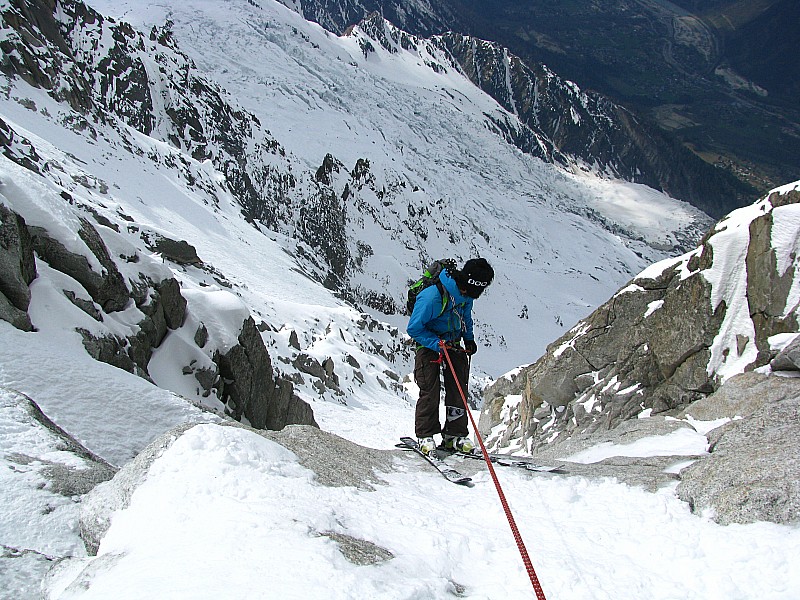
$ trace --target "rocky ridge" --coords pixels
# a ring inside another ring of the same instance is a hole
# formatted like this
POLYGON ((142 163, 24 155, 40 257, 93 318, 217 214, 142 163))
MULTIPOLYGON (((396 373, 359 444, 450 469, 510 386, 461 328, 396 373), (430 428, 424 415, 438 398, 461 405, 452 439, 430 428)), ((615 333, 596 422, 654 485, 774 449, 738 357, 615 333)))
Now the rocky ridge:
POLYGON ((800 392, 796 379, 766 378, 763 389, 781 388, 781 400, 769 400, 766 391, 732 393, 734 375, 755 370, 797 372, 796 350, 777 351, 798 333, 797 247, 800 236, 799 194, 795 184, 780 188, 755 205, 735 211, 712 228, 699 248, 677 259, 661 262, 645 270, 604 304, 549 347, 537 362, 505 377, 486 390, 480 427, 494 449, 528 452, 540 456, 567 456, 603 436, 617 437, 620 427, 660 418, 687 418, 712 398, 725 407, 716 418, 745 417, 710 436, 712 456, 686 472, 696 482, 683 484, 682 492, 698 508, 716 505, 721 521, 754 520, 769 512, 770 519, 785 522, 797 519, 797 489, 786 490, 781 478, 768 476, 777 496, 785 499, 764 509, 721 510, 719 495, 707 486, 738 489, 730 494, 745 506, 749 501, 736 494, 746 488, 741 470, 731 468, 713 478, 708 471, 725 459, 764 465, 778 462, 796 476, 797 463, 786 456, 796 456, 797 411, 793 407, 800 392), (754 393, 753 406, 746 410, 721 400, 726 393, 730 396, 754 393), (761 448, 736 444, 742 436, 770 441, 761 448))
POLYGON ((304 0, 285 4, 336 33, 351 33, 355 25, 370 37, 370 43, 362 46, 367 53, 373 42, 390 49, 397 46, 408 48, 430 43, 444 50, 449 58, 449 64, 440 63, 433 68, 457 68, 515 117, 514 121, 493 119, 497 132, 524 152, 577 169, 596 169, 627 180, 647 185, 688 202, 717 218, 735 206, 740 206, 755 193, 730 175, 707 163, 646 119, 603 94, 584 90, 543 63, 524 59, 501 44, 467 34, 473 27, 461 12, 445 2, 400 7, 397 2, 367 2, 331 0, 304 0))
MULTIPOLYGON (((26 332, 34 329, 28 312, 31 295, 30 285, 37 276, 37 265, 63 274, 62 295, 89 319, 76 320, 75 330, 82 335, 84 348, 94 358, 150 380, 149 363, 155 349, 162 345, 167 335, 183 327, 189 313, 180 285, 167 267, 132 247, 111 227, 89 220, 80 208, 61 213, 66 217, 62 227, 51 229, 43 222, 39 225, 30 224, 12 206, 27 212, 29 219, 36 220, 36 212, 31 203, 20 201, 26 195, 10 178, 0 183, 0 318, 26 332), (116 255, 109 246, 124 250, 116 255)), ((290 423, 315 424, 311 408, 294 394, 292 382, 274 375, 270 357, 253 319, 244 308, 237 343, 228 348, 209 342, 208 333, 201 318, 187 319, 195 328, 192 333, 197 352, 208 358, 201 369, 186 364, 183 374, 194 375, 197 385, 220 403, 217 407, 237 419, 246 418, 254 427, 279 429, 290 423)), ((63 204, 65 192, 39 189, 39 202, 63 204)))

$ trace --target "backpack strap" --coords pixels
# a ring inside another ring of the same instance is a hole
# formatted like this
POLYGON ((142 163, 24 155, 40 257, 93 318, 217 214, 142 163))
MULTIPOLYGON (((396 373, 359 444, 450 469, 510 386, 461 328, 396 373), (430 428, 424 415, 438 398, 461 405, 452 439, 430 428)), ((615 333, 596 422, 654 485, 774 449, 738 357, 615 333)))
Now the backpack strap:
POLYGON ((441 310, 437 316, 441 316, 445 312, 448 303, 450 299, 450 295, 445 289, 438 276, 435 281, 435 284, 442 298, 442 306, 441 310))

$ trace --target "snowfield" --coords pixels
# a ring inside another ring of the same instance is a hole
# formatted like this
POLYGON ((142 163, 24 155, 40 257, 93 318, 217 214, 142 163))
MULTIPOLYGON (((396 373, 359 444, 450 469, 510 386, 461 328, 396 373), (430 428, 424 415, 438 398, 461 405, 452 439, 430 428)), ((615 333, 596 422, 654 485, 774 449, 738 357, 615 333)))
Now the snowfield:
MULTIPOLYGON (((60 565, 47 584, 48 598, 337 598, 449 598, 497 599, 533 597, 531 585, 487 472, 476 475, 474 489, 453 485, 431 470, 404 467, 397 472, 379 475, 384 482, 369 490, 352 487, 324 487, 283 447, 248 431, 210 425, 198 425, 183 435, 152 466, 145 482, 137 489, 128 508, 116 514, 97 556, 60 565), (369 542, 390 553, 375 551, 367 564, 355 564, 342 553, 336 536, 348 536, 369 542)), ((796 598, 800 585, 800 530, 769 524, 723 527, 689 513, 688 506, 675 498, 670 487, 653 494, 611 481, 591 481, 577 477, 530 475, 512 468, 502 470, 502 483, 546 595, 551 598, 590 599, 669 599, 796 598)))
MULTIPOLYGON (((145 136, 120 124, 89 133, 64 126, 74 114, 36 87, 0 78, 0 117, 18 136, 27 138, 49 167, 42 177, 0 155, 0 201, 89 261, 96 259, 76 232, 82 218, 99 215, 112 226, 97 226, 121 270, 176 277, 189 306, 186 323, 168 336, 147 366, 153 382, 89 358, 76 327, 101 335, 131 335, 141 315, 134 306, 94 320, 66 297, 91 300, 81 284, 37 258, 29 315, 36 331, 26 333, 0 322, 0 600, 157 598, 182 599, 511 599, 532 597, 531 586, 488 473, 475 464, 472 489, 451 485, 422 461, 396 450, 391 469, 377 469, 373 485, 328 486, 289 449, 246 429, 222 426, 224 407, 216 396, 204 396, 182 367, 211 360, 191 342, 200 321, 207 326, 212 350, 231 347, 247 315, 270 326, 261 334, 278 374, 291 378, 299 350, 318 361, 333 360, 342 394, 315 389, 309 376, 294 389, 312 408, 321 429, 368 448, 390 451, 400 436, 412 434, 415 390, 403 334, 406 318, 353 308, 310 275, 295 239, 248 223, 211 163, 184 157, 187 173, 167 166, 181 151, 162 140, 145 136), (52 473, 89 473, 91 460, 65 447, 59 427, 111 469, 126 466, 152 442, 176 426, 196 424, 157 457, 127 506, 116 511, 96 557, 86 555, 78 519, 87 489, 58 489, 52 473), (142 233, 189 241, 209 270, 169 263, 142 243, 142 233), (347 553, 354 539, 367 558, 347 553), (136 256, 135 268, 120 257, 136 256), (25 397, 47 416, 41 419, 25 397)), ((379 285, 400 301, 424 251, 433 257, 486 255, 499 278, 476 305, 476 329, 482 346, 473 363, 473 393, 493 378, 536 359, 545 347, 651 262, 665 258, 680 233, 706 220, 689 206, 652 190, 585 172, 570 173, 519 153, 486 128, 484 114, 501 108, 453 71, 439 76, 414 53, 364 55, 356 37, 336 37, 272 0, 91 0, 90 5, 145 32, 170 18, 179 47, 240 106, 252 112, 286 149, 295 172, 314 171, 331 151, 351 169, 359 158, 369 157, 380 185, 410 184, 375 221, 349 223, 374 250, 353 282, 379 285), (413 207, 436 206, 423 249, 401 224, 413 207), (602 222, 617 224, 625 233, 610 231, 602 222)), ((800 528, 764 523, 724 526, 692 513, 668 485, 654 493, 618 482, 502 468, 498 474, 546 594, 552 599, 795 600, 800 597, 800 528)), ((650 440, 626 449, 595 448, 574 459, 589 464, 609 454, 690 456, 705 447, 703 426, 695 436, 650 440)), ((164 112, 168 99, 157 93, 155 110, 164 112)))

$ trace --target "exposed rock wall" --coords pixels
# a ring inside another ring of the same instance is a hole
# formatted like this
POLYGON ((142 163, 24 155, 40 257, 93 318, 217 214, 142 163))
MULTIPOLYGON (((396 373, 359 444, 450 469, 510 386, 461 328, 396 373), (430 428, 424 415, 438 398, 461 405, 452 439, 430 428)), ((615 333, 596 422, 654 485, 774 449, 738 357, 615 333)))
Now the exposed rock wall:
POLYGON ((30 331, 32 327, 27 311, 31 296, 29 286, 36 276, 36 271, 31 238, 23 218, 0 203, 0 319, 10 322, 19 329, 30 331))
MULTIPOLYGON (((149 379, 148 366, 154 351, 171 332, 181 327, 186 317, 187 305, 177 280, 170 276, 155 280, 143 270, 133 279, 122 276, 116 261, 139 260, 143 257, 112 256, 98 230, 88 219, 80 217, 77 234, 102 270, 96 271, 88 257, 69 250, 57 237, 41 227, 29 227, 21 215, 0 203, 0 318, 25 331, 34 329, 28 311, 31 295, 29 285, 36 277, 35 256, 73 280, 76 287, 85 290, 85 297, 71 290, 63 290, 64 296, 100 325, 115 313, 135 307, 141 317, 127 336, 91 331, 83 327, 75 327, 83 336, 85 350, 95 359, 149 379)), ((198 379, 209 391, 212 387, 235 419, 246 418, 254 427, 278 429, 292 423, 316 425, 311 407, 295 395, 291 381, 275 377, 270 357, 252 318, 243 321, 237 344, 224 354, 214 353, 212 372, 202 372, 198 379)), ((200 348, 206 344, 199 331, 195 342, 200 348)))
POLYGON ((547 352, 534 364, 488 390, 480 426, 495 447, 514 445, 530 451, 567 436, 611 428, 648 410, 648 414, 670 414, 714 392, 730 375, 767 365, 774 355, 768 339, 777 334, 798 331, 796 285, 797 246, 800 235, 800 192, 789 186, 757 204, 735 212, 712 228, 699 248, 677 259, 664 261, 644 271, 602 306, 547 348, 547 352))
POLYGON ((696 513, 710 511, 715 520, 723 524, 768 521, 779 523, 800 523, 800 382, 794 378, 761 375, 757 373, 747 373, 732 378, 714 394, 687 408, 686 414, 700 420, 731 419, 728 423, 708 433, 710 455, 681 471, 678 497, 688 502, 696 513))
POLYGON ((798 333, 798 249, 800 245, 800 194, 800 183, 783 187, 758 204, 733 212, 710 231, 699 248, 676 260, 671 259, 648 268, 607 302, 552 345, 536 363, 502 379, 487 390, 479 425, 491 447, 527 451, 541 458, 561 460, 598 443, 622 442, 629 431, 646 431, 650 424, 663 436, 668 425, 681 429, 697 422, 720 423, 706 434, 709 454, 695 456, 691 465, 680 472, 678 495, 696 511, 707 514, 722 524, 761 521, 792 523, 800 522, 800 379, 800 337, 798 333), (770 375, 751 372, 762 366, 770 375))
POLYGON ((233 412, 233 416, 239 421, 244 415, 254 428, 279 430, 289 424, 309 424, 316 425, 310 406, 295 396, 291 382, 284 380, 278 380, 273 377, 271 360, 253 319, 249 317, 243 324, 239 339, 239 344, 223 355, 215 356, 224 385, 220 390, 222 398, 226 399, 233 412))

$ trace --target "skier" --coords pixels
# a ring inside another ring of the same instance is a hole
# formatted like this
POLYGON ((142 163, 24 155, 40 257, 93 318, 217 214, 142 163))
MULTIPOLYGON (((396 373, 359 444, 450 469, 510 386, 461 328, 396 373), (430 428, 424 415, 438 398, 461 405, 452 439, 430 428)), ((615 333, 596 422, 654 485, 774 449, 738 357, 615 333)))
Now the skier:
POLYGON ((445 360, 439 342, 444 340, 461 389, 466 391, 470 368, 469 357, 478 351, 474 339, 472 313, 473 300, 478 298, 493 280, 494 270, 484 258, 475 258, 467 261, 461 270, 454 269, 442 270, 438 278, 441 285, 429 285, 418 294, 411 313, 407 329, 408 335, 417 342, 414 377, 420 391, 415 413, 415 431, 423 454, 435 453, 436 444, 432 436, 441 433, 443 446, 447 449, 468 453, 475 447, 468 437, 468 417, 455 380, 445 360), (439 408, 441 384, 440 375, 442 371, 444 376, 446 421, 442 429, 439 416, 439 408))

